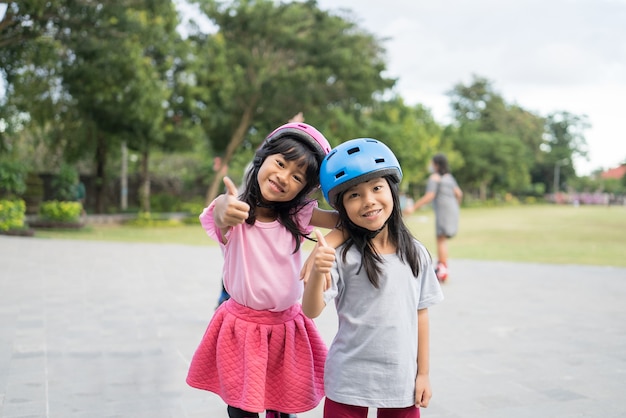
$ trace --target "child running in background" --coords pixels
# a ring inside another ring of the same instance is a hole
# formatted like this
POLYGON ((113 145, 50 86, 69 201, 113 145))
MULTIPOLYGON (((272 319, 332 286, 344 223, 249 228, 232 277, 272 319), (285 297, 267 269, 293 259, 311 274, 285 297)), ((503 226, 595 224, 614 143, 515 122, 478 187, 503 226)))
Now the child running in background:
POLYGON ((317 209, 317 202, 307 196, 319 186, 319 166, 331 147, 325 137, 312 126, 302 123, 289 123, 278 128, 268 136, 256 153, 246 178, 243 193, 238 197, 237 189, 230 179, 224 178, 227 193, 216 198, 200 215, 200 221, 209 236, 221 245, 225 259, 223 271, 224 285, 231 298, 218 307, 193 357, 187 379, 189 386, 217 393, 227 404, 230 418, 257 417, 264 410, 267 418, 290 417, 316 407, 323 396, 323 375, 326 347, 312 320, 303 315, 300 302, 304 286, 298 276, 302 265, 301 244, 315 226, 329 229, 336 226, 338 219, 336 212, 317 209))
POLYGON ((433 156, 429 167, 430 175, 428 181, 425 194, 412 205, 405 208, 404 213, 409 214, 431 202, 434 208, 438 260, 435 268, 438 279, 443 283, 448 277, 448 250, 447 241, 457 234, 459 221, 460 205, 462 201, 463 193, 449 169, 448 160, 444 154, 440 153, 433 156))
POLYGON ((420 416, 419 407, 427 407, 431 396, 429 373, 429 321, 427 308, 441 301, 443 297, 429 254, 425 247, 413 237, 403 222, 399 198, 399 184, 402 178, 402 172, 396 157, 386 145, 374 139, 361 138, 345 142, 333 149, 323 162, 320 172, 322 190, 328 203, 339 212, 340 225, 348 239, 336 251, 327 245, 317 229, 318 243, 312 254, 314 260, 312 270, 305 287, 302 303, 304 313, 311 318, 317 317, 329 301, 334 298, 339 321, 337 333, 329 349, 325 369, 325 418, 367 418, 369 407, 375 407, 379 418, 414 418, 420 416), (325 275, 331 272, 331 288, 325 290, 325 275))

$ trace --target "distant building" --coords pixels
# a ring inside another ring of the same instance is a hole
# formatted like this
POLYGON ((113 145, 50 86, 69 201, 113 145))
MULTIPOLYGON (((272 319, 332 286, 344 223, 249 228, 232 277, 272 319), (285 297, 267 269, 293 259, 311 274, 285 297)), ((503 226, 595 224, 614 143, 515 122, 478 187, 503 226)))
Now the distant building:
POLYGON ((626 163, 618 167, 607 170, 601 173, 600 176, 603 179, 618 179, 618 180, 622 178, 626 175, 626 163))

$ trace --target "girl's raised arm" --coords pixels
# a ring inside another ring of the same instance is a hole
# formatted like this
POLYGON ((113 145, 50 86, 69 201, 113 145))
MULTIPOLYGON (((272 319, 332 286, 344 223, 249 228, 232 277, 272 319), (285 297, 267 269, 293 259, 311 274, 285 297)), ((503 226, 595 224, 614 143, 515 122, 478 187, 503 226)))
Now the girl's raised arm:
POLYGON ((217 197, 215 202, 215 206, 213 210, 213 215, 215 224, 219 229, 223 238, 231 227, 241 224, 248 218, 250 208, 248 204, 239 200, 238 199, 238 192, 237 188, 230 178, 224 176, 223 180, 226 188, 226 193, 217 197))
POLYGON ((302 309, 305 315, 311 318, 316 318, 326 306, 323 295, 326 288, 326 276, 330 274, 331 269, 335 260, 335 249, 327 244, 321 232, 316 229, 315 232, 318 242, 312 254, 313 260, 313 266, 309 277, 305 284, 302 302, 302 309))

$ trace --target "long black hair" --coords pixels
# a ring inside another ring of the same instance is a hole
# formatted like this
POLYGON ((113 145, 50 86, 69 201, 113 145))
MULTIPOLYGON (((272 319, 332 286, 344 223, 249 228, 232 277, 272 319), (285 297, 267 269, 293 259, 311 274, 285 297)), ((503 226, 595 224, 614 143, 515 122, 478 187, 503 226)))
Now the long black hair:
POLYGON ((432 159, 433 164, 436 165, 436 172, 441 175, 443 176, 444 174, 449 173, 449 168, 448 161, 446 157, 443 153, 439 153, 435 155, 434 155, 432 159))
MULTIPOLYGON (((349 219, 343 203, 343 196, 346 191, 342 191, 336 199, 341 227, 347 232, 349 237, 342 251, 342 258, 345 262, 347 253, 353 245, 359 250, 362 260, 360 269, 364 267, 369 280, 375 288, 379 288, 379 277, 382 271, 383 258, 376 251, 371 241, 380 231, 371 231, 356 225, 349 219)), ((390 187, 393 200, 393 207, 392 212, 386 224, 390 241, 396 246, 396 253, 401 260, 410 266, 414 277, 418 277, 420 270, 420 261, 417 247, 414 241, 415 239, 404 223, 400 207, 399 192, 399 186, 394 176, 386 175, 384 177, 390 187)))
POLYGON ((307 238, 307 234, 303 233, 302 226, 297 224, 295 216, 310 200, 307 196, 319 186, 319 168, 321 157, 317 155, 316 151, 303 142, 295 138, 286 136, 274 141, 266 142, 258 149, 252 162, 252 166, 245 179, 245 187, 239 198, 250 206, 249 216, 246 220, 246 224, 253 225, 256 219, 256 207, 263 207, 272 209, 280 223, 293 235, 295 242, 294 254, 299 250, 302 238, 307 238), (281 154, 288 161, 297 161, 299 165, 306 166, 305 175, 305 185, 295 198, 287 202, 264 202, 257 177, 260 167, 269 155, 281 154))

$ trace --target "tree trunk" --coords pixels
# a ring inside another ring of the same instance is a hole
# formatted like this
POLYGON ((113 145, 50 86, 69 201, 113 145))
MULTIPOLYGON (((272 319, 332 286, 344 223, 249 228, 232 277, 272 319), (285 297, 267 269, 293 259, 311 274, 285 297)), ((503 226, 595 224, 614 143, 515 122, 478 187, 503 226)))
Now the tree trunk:
POLYGON ((206 198, 206 204, 209 205, 219 193, 223 180, 222 181, 223 176, 227 174, 228 165, 236 151, 243 141, 253 119, 253 113, 256 108, 256 105, 257 99, 251 100, 250 105, 245 108, 239 124, 231 137, 224 156, 222 159, 222 167, 216 174, 210 186, 207 191, 206 198))
POLYGON ((141 210, 146 213, 150 213, 150 197, 151 189, 149 171, 149 153, 146 149, 142 152, 141 171, 141 181, 140 194, 141 210))
POLYGON ((486 201, 487 199, 487 183, 486 181, 482 181, 480 184, 480 200, 482 201, 486 201))
POLYGON ((96 137, 97 141, 95 158, 96 160, 96 167, 95 190, 96 194, 95 199, 95 211, 98 215, 104 213, 106 184, 106 174, 107 152, 106 140, 102 134, 96 131, 96 137))

